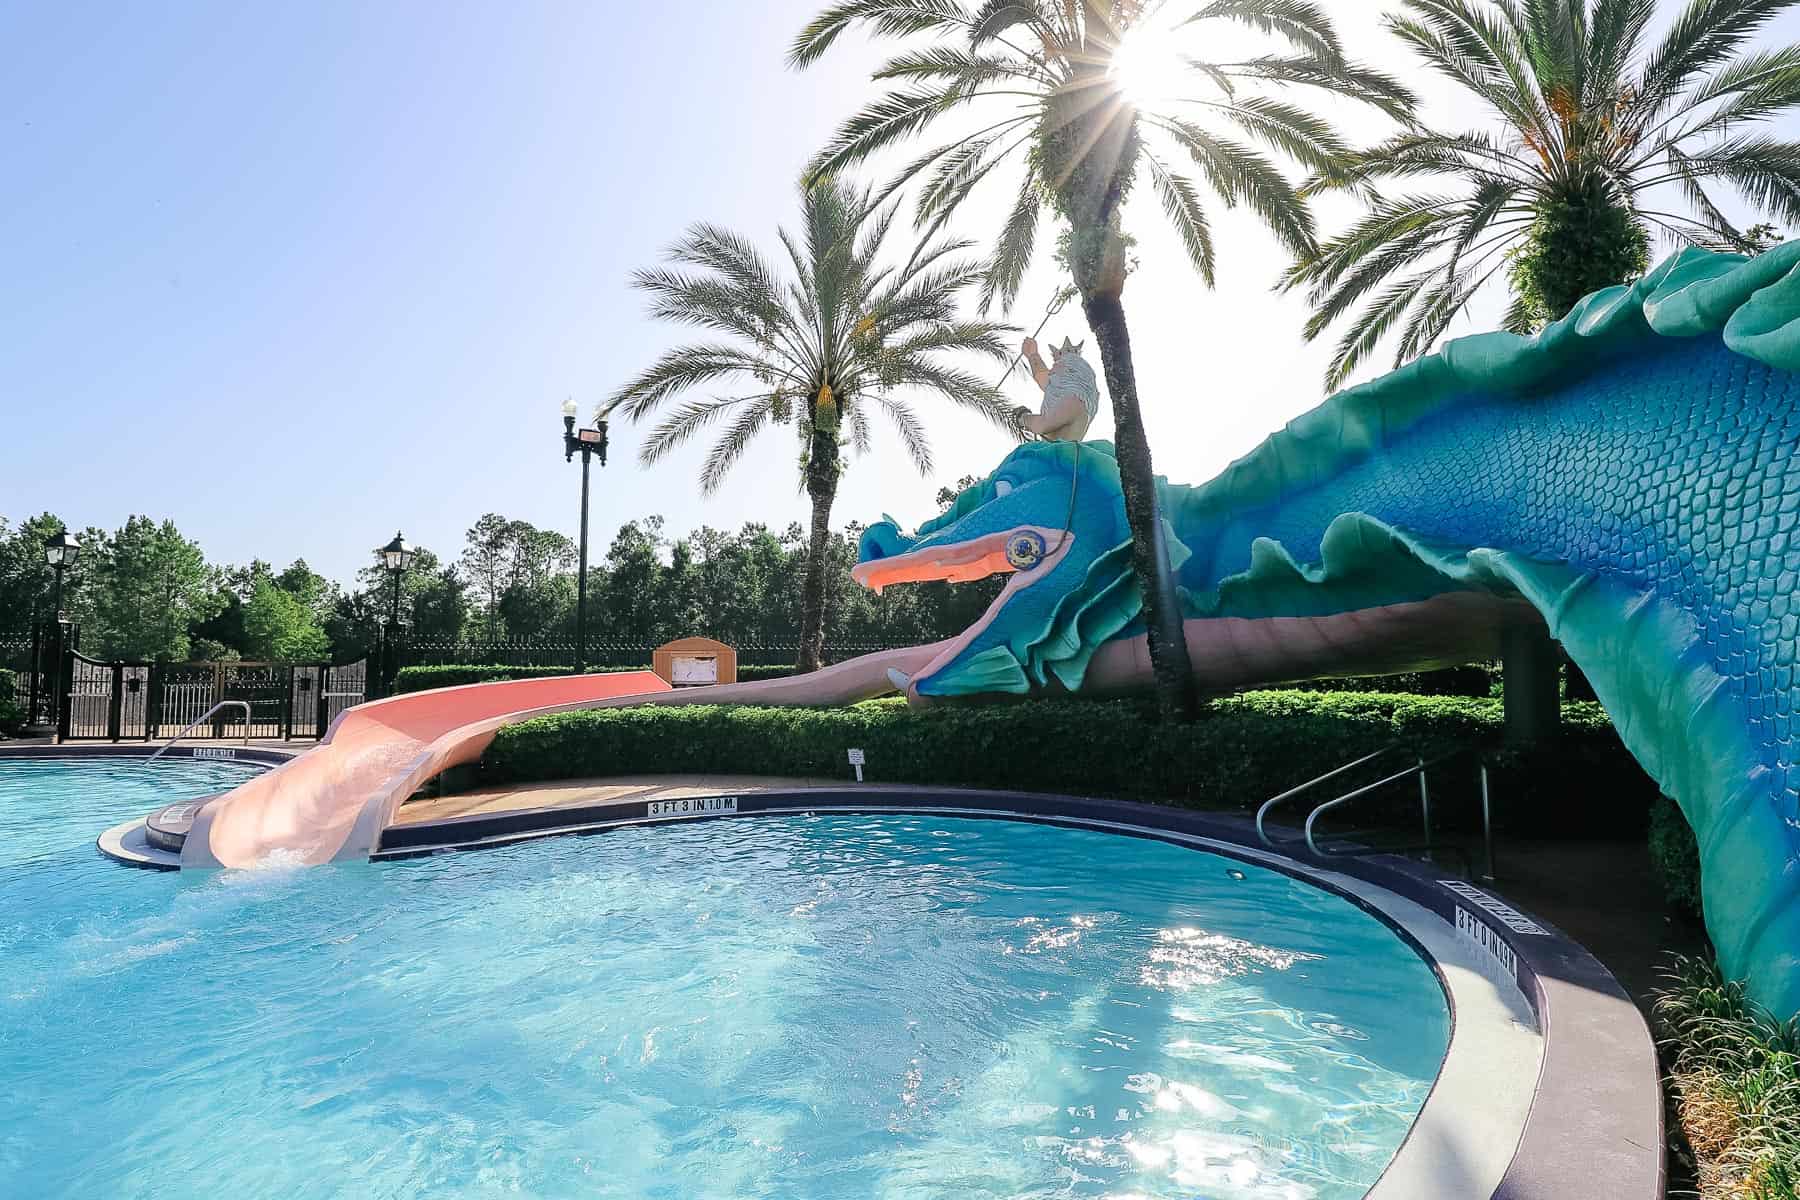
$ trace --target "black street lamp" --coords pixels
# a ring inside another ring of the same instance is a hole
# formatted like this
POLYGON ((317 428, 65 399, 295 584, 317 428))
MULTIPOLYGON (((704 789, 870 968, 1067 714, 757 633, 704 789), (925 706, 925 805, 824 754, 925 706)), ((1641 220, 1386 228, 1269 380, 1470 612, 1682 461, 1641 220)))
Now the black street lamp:
POLYGON ((587 566, 588 560, 589 470, 591 457, 597 454, 601 466, 605 467, 608 442, 608 427, 605 418, 598 418, 595 428, 576 429, 578 407, 571 397, 562 406, 564 437, 565 461, 571 461, 578 450, 582 457, 581 505, 579 545, 575 670, 578 675, 585 671, 587 566))
POLYGON ((392 580, 390 614, 384 626, 383 683, 389 684, 398 666, 397 647, 400 624, 400 591, 402 577, 416 557, 417 550, 404 540, 403 533, 397 532, 393 539, 375 552, 377 558, 392 580))
POLYGON ((54 609, 57 637, 52 659, 50 698, 52 708, 51 719, 60 732, 61 696, 61 667, 67 643, 67 632, 70 622, 63 608, 63 584, 65 571, 75 565, 82 548, 79 537, 64 530, 46 539, 44 550, 46 562, 53 569, 55 578, 54 609))

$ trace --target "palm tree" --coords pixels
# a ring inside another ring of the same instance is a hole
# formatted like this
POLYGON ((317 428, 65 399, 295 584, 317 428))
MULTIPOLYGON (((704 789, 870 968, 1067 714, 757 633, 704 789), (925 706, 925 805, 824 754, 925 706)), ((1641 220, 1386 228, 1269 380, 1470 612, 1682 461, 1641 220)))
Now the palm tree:
POLYGON ((1328 122, 1274 93, 1287 84, 1325 87, 1400 115, 1410 111, 1411 97, 1398 83, 1347 60, 1322 5, 1311 0, 980 0, 842 0, 816 17, 795 39, 789 61, 801 68, 818 60, 845 31, 860 25, 884 37, 931 39, 897 54, 874 74, 897 88, 848 119, 814 163, 814 173, 830 173, 885 150, 954 115, 957 134, 907 165, 889 190, 917 184, 916 221, 929 230, 941 228, 975 189, 1002 167, 1017 193, 982 286, 983 307, 1010 308, 1034 252, 1042 209, 1049 207, 1066 227, 1062 257, 1083 301, 1113 403, 1118 457, 1162 712, 1167 720, 1192 715, 1195 698, 1178 603, 1168 567, 1122 300, 1130 243, 1121 226, 1122 206, 1141 172, 1149 179, 1193 266, 1209 286, 1215 281, 1216 253, 1206 198, 1251 208, 1291 253, 1306 254, 1313 248, 1313 225, 1303 200, 1270 153, 1321 170, 1348 151, 1328 122), (1280 51, 1227 61, 1207 61, 1211 33, 1233 25, 1273 38, 1280 51))
POLYGON ((1313 311, 1305 332, 1311 340, 1358 306, 1331 361, 1327 383, 1334 387, 1397 329, 1396 366, 1431 349, 1482 286, 1505 270, 1515 297, 1504 324, 1522 334, 1565 315, 1584 294, 1639 277, 1648 266, 1651 230, 1679 242, 1754 252, 1760 243, 1724 216, 1708 187, 1734 190, 1757 211, 1800 222, 1800 144, 1771 137, 1753 127, 1800 103, 1800 46, 1747 52, 1745 45, 1770 19, 1800 0, 1690 0, 1664 35, 1645 51, 1656 5, 1650 0, 1405 0, 1386 24, 1425 64, 1477 98, 1498 120, 1500 130, 1440 131, 1417 125, 1320 173, 1312 187, 1352 189, 1367 197, 1369 212, 1344 233, 1303 257, 1285 278, 1286 287, 1306 287, 1313 311), (1380 184, 1440 180, 1431 189, 1383 196, 1380 184))
POLYGON ((969 242, 926 240, 898 267, 880 264, 896 208, 843 181, 827 180, 801 189, 802 225, 798 234, 779 234, 792 272, 785 280, 745 237, 713 225, 697 224, 668 253, 670 266, 635 272, 634 285, 652 298, 652 316, 724 335, 726 339, 674 348, 609 398, 603 409, 640 421, 696 388, 729 382, 737 394, 688 400, 669 410, 646 437, 639 459, 650 465, 710 426, 726 423, 700 471, 702 493, 714 493, 758 433, 771 425, 791 425, 800 440, 800 480, 811 502, 810 542, 803 583, 799 667, 816 670, 823 655, 825 577, 832 508, 849 446, 860 455, 871 449, 873 417, 885 416, 921 474, 933 466, 928 435, 907 393, 933 394, 984 416, 1016 435, 1016 417, 995 386, 943 360, 948 352, 972 352, 998 362, 1009 352, 1000 337, 1010 326, 959 318, 957 297, 980 280, 981 265, 962 256, 969 242))

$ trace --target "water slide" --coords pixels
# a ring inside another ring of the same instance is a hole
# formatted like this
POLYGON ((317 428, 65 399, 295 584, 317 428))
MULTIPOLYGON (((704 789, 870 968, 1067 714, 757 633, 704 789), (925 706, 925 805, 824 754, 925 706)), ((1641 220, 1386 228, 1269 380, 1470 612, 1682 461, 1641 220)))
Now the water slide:
POLYGON ((181 850, 182 867, 253 867, 275 863, 300 865, 366 859, 401 803, 444 770, 477 760, 500 726, 538 714, 584 707, 612 697, 645 695, 669 690, 669 685, 649 671, 496 682, 404 694, 355 706, 342 712, 319 745, 206 804, 195 816, 181 850))
POLYGON ((475 684, 401 695, 356 706, 341 714, 318 746, 202 806, 194 815, 180 853, 183 868, 249 867, 367 860, 402 802, 445 770, 477 761, 501 726, 548 714, 588 708, 640 704, 753 703, 771 705, 827 705, 852 703, 894 690, 887 671, 915 671, 942 648, 941 644, 874 654, 801 677, 676 690, 652 672, 640 671, 475 684))

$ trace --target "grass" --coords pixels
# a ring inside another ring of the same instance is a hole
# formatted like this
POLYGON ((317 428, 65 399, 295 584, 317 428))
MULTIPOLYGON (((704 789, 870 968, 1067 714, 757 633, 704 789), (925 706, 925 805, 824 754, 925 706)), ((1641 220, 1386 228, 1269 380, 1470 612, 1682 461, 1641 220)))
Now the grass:
POLYGON ((1677 957, 1657 995, 1652 1012, 1670 1070, 1669 1086, 1674 1111, 1697 1161, 1701 1197, 1710 1200, 1800 1200, 1800 1017, 1779 1021, 1747 999, 1741 984, 1724 979, 1711 960, 1677 957))

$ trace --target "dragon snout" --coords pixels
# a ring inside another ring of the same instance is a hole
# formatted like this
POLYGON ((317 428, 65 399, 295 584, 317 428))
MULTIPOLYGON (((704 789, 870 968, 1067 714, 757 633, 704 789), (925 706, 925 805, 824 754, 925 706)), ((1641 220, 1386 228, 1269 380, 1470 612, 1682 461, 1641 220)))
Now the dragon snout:
POLYGON ((871 562, 904 553, 915 539, 907 538, 890 517, 871 525, 863 531, 858 544, 858 562, 871 562))

